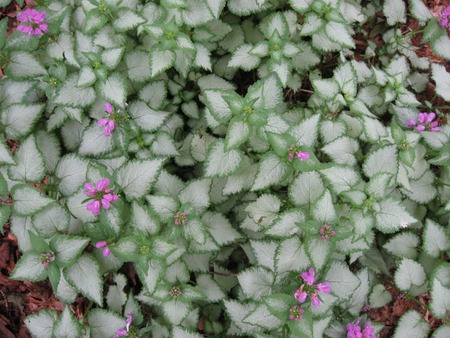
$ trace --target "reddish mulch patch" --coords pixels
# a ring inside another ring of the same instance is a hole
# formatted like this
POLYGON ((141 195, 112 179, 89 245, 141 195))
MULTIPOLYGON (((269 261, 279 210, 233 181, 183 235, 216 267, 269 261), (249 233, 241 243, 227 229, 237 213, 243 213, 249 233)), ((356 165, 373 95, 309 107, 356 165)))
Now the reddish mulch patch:
MULTIPOLYGON (((424 318, 430 326, 432 332, 443 325, 443 321, 439 319, 434 318, 428 310, 414 301, 406 298, 404 294, 401 293, 390 285, 389 284, 384 286, 391 293, 394 299, 391 303, 381 308, 369 310, 367 314, 370 319, 375 322, 384 323, 385 325, 378 338, 389 338, 393 336, 395 328, 400 317, 409 310, 415 310, 422 314, 424 318)), ((430 297, 428 293, 415 298, 428 307, 430 301, 430 297)))
POLYGON ((5 226, 6 231, 4 236, 0 237, 0 267, 1 271, 0 278, 0 335, 3 337, 30 337, 28 331, 24 325, 23 321, 26 315, 48 307, 55 308, 52 298, 51 288, 47 281, 37 283, 14 281, 7 278, 12 271, 20 255, 20 253, 17 247, 17 239, 9 233, 8 226, 5 226))

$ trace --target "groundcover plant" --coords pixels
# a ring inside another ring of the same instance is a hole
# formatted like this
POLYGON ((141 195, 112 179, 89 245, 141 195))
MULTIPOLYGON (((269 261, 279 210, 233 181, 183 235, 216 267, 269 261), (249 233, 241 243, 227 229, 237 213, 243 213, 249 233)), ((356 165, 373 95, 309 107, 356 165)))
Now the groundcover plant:
POLYGON ((9 222, 22 254, 10 278, 37 282, 48 278, 56 297, 67 305, 61 313, 48 309, 28 316, 25 323, 34 337, 232 337, 376 337, 384 325, 368 320, 365 311, 391 303, 395 289, 411 299, 429 292, 429 312, 444 324, 434 331, 418 311, 410 309, 399 320, 393 337, 449 337, 450 284, 449 243, 450 187, 450 128, 442 107, 432 106, 436 97, 450 102, 450 74, 445 65, 417 55, 412 40, 418 32, 440 58, 450 61, 449 8, 436 18, 421 0, 159 0, 43 0, 18 13, 18 29, 7 37, 7 18, 0 21, 1 59, 6 65, 1 81, 0 220, 9 222), (79 293, 91 301, 82 318, 76 318, 70 307, 79 293), (407 31, 403 24, 411 17, 420 22, 417 31, 407 31), (6 139, 18 141, 14 152, 7 146, 6 139))

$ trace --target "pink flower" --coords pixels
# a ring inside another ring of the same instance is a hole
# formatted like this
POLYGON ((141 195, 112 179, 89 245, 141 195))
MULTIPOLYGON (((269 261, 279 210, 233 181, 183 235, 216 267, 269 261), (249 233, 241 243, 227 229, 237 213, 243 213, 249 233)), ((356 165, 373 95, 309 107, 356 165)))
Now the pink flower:
POLYGON ((311 300, 311 302, 312 306, 316 307, 320 306, 320 301, 317 297, 317 293, 315 293, 310 296, 311 300))
POLYGON ((115 194, 107 194, 103 196, 101 201, 103 209, 109 209, 110 207, 110 203, 118 200, 118 196, 115 194))
POLYGON ((375 330, 375 329, 371 327, 371 322, 366 322, 364 326, 363 333, 362 331, 363 337, 364 338, 376 338, 374 334, 375 330))
POLYGON ((127 318, 125 322, 126 326, 127 327, 119 329, 116 331, 116 335, 113 336, 113 338, 117 338, 125 336, 128 336, 130 331, 130 327, 132 323, 133 319, 133 314, 129 313, 128 315, 127 313, 127 318))
POLYGON ((302 273, 301 276, 304 281, 308 283, 308 285, 313 285, 313 284, 315 280, 315 272, 313 268, 310 268, 309 271, 305 272, 302 273))
POLYGON ((97 247, 95 248, 102 248, 106 246, 107 244, 107 242, 105 241, 99 241, 101 242, 97 242, 95 246, 97 247))
POLYGON ((294 295, 295 299, 301 303, 303 303, 305 302, 308 295, 306 292, 304 292, 302 288, 300 288, 294 292, 294 295))
POLYGON ((297 154, 297 158, 300 158, 301 161, 305 161, 305 160, 309 159, 310 155, 310 154, 306 152, 301 152, 300 150, 297 154))
POLYGON ((88 203, 86 209, 91 212, 94 216, 98 216, 100 213, 100 202, 97 200, 95 200, 88 203))
POLYGON ((450 20, 449 22, 450 16, 450 6, 448 6, 441 12, 440 17, 440 26, 445 28, 450 29, 450 20))
POLYGON ((95 189, 92 183, 86 183, 84 193, 94 199, 87 204, 87 210, 92 212, 93 215, 96 216, 100 214, 101 208, 105 209, 109 209, 111 205, 111 202, 117 202, 118 198, 117 194, 113 193, 112 189, 108 188, 110 181, 108 178, 103 178, 105 179, 98 180, 95 189))
POLYGON ((315 280, 315 272, 313 268, 310 268, 309 270, 302 273, 301 277, 306 283, 302 284, 299 289, 294 292, 294 298, 301 303, 305 302, 308 296, 310 297, 312 306, 316 307, 320 305, 320 301, 318 297, 319 292, 325 293, 327 294, 331 292, 331 288, 329 282, 325 282, 314 284, 315 280))
POLYGON ((353 323, 349 323, 346 325, 347 333, 347 338, 377 338, 374 334, 374 330, 371 326, 371 322, 367 322, 364 326, 364 330, 361 330, 361 328, 359 325, 360 320, 358 317, 353 323))
POLYGON ((325 293, 327 294, 331 292, 331 288, 329 282, 324 282, 316 285, 317 290, 320 292, 325 293))
POLYGON ((126 326, 126 330, 129 331, 130 326, 133 320, 133 314, 129 313, 130 314, 127 314, 126 326))
MULTIPOLYGON (((104 128, 104 136, 110 136, 113 130, 115 129, 116 125, 115 121, 113 117, 115 116, 111 117, 99 120, 97 124, 104 128)), ((107 102, 104 104, 104 108, 108 115, 114 115, 114 109, 112 105, 107 102)))
POLYGON ((113 106, 108 102, 107 101, 104 105, 104 109, 108 114, 112 114, 113 112, 113 106))
POLYGON ((101 249, 99 248, 104 248, 103 251, 103 256, 107 257, 108 256, 109 256, 111 252, 109 248, 107 246, 107 242, 105 241, 99 241, 101 242, 97 242, 95 246, 97 247, 95 248, 101 249))
POLYGON ((361 312, 365 313, 363 312, 367 312, 370 311, 371 307, 369 304, 365 306, 364 306, 361 311, 361 312))
POLYGON ((415 121, 410 119, 411 120, 407 120, 406 122, 407 126, 411 127, 416 125, 416 122, 415 121))
POLYGON ((24 12, 18 13, 17 18, 22 23, 16 28, 21 32, 30 35, 41 36, 48 31, 48 26, 45 22, 46 18, 46 12, 44 11, 40 12, 34 9, 27 8, 24 12))
POLYGON ((105 179, 98 180, 96 184, 97 190, 100 191, 104 191, 110 183, 110 180, 107 178, 103 178, 105 179))
POLYGON ((128 336, 128 331, 124 328, 120 328, 122 329, 118 329, 116 332, 116 334, 113 338, 125 336, 128 336))
POLYGON ((420 132, 427 130, 425 131, 439 131, 440 129, 439 125, 437 121, 434 121, 436 117, 436 113, 432 113, 422 112, 424 113, 419 113, 417 117, 417 121, 411 119, 406 121, 406 125, 409 127, 413 127, 415 126, 417 131, 420 132))
POLYGON ((310 155, 309 153, 300 151, 298 146, 296 146, 293 144, 289 147, 288 151, 288 155, 289 159, 299 158, 302 161, 309 159, 310 155))
POLYGON ((96 191, 93 185, 91 184, 93 183, 86 183, 85 185, 85 189, 84 193, 89 196, 95 196, 96 191))

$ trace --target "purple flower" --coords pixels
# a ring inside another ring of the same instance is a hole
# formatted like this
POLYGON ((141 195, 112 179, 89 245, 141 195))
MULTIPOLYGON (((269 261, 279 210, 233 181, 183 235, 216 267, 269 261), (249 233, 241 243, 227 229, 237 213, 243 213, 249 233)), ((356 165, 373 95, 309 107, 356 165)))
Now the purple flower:
POLYGON ((126 330, 129 331, 131 323, 132 323, 133 319, 133 314, 129 313, 130 314, 127 314, 126 326, 126 330))
POLYGON ((445 28, 450 29, 450 5, 449 5, 441 12, 440 17, 440 26, 445 28))
POLYGON ((99 248, 104 248, 102 253, 105 257, 109 256, 111 252, 109 248, 107 246, 107 242, 105 241, 99 241, 101 242, 97 242, 95 246, 97 247, 95 248, 101 249, 99 248))
POLYGON ((96 184, 97 190, 100 191, 104 191, 110 183, 110 180, 107 178, 103 178, 105 179, 98 180, 96 184))
POLYGON ((377 338, 374 334, 374 330, 371 326, 371 322, 367 322, 364 326, 364 330, 361 330, 361 328, 359 325, 360 320, 358 317, 353 323, 349 323, 346 325, 347 333, 347 338, 377 338))
MULTIPOLYGON (((116 125, 115 121, 114 116, 99 120, 97 124, 104 128, 104 136, 110 136, 112 131, 115 129, 116 125)), ((104 108, 108 115, 114 115, 114 109, 112 105, 107 102, 104 104, 104 108)))
POLYGON ((116 331, 116 335, 112 338, 116 338, 124 336, 128 336, 128 332, 125 328, 121 328, 116 331))
POLYGON ((126 327, 124 328, 118 329, 115 336, 113 336, 113 338, 117 338, 125 336, 128 336, 130 331, 130 327, 132 323, 133 319, 133 314, 129 313, 128 315, 127 313, 127 318, 125 322, 126 327))
POLYGON ((95 189, 92 183, 86 183, 84 187, 85 189, 84 193, 94 199, 87 204, 87 210, 92 212, 93 215, 96 216, 100 214, 101 208, 105 209, 109 209, 111 205, 111 202, 117 202, 118 198, 117 194, 113 193, 112 189, 108 188, 110 181, 108 178, 103 178, 105 179, 98 180, 95 189))
POLYGON ((305 302, 308 295, 306 291, 305 293, 302 288, 300 288, 294 292, 294 296, 296 300, 297 300, 301 303, 303 303, 305 302))
POLYGON ((315 280, 315 272, 313 268, 310 268, 307 272, 303 272, 301 275, 302 279, 306 282, 309 284, 307 285, 313 285, 313 284, 315 280))
POLYGON ((325 293, 327 294, 331 292, 331 288, 329 282, 324 282, 315 284, 315 272, 313 268, 310 268, 309 270, 302 273, 301 277, 306 283, 302 284, 299 289, 294 292, 295 299, 301 303, 305 302, 308 296, 310 297, 312 306, 316 307, 320 305, 320 301, 318 297, 319 292, 325 293))
POLYGON ((105 209, 109 209, 110 207, 110 203, 118 200, 118 196, 115 194, 105 194, 102 198, 101 203, 103 208, 105 209))
POLYGON ((94 197, 96 192, 96 191, 93 185, 91 184, 93 183, 86 183, 85 186, 85 190, 84 192, 86 195, 94 197))
POLYGON ((300 151, 298 147, 293 144, 289 147, 288 151, 288 155, 289 159, 299 158, 302 161, 309 159, 310 155, 309 153, 300 151))
POLYGON ((371 307, 369 304, 365 306, 364 306, 361 311, 361 312, 365 313, 363 312, 367 312, 370 311, 371 307))
POLYGON ((416 127, 417 132, 428 131, 439 131, 440 129, 439 125, 437 121, 434 121, 436 117, 436 113, 432 113, 422 112, 424 113, 419 113, 417 117, 417 121, 411 119, 406 121, 406 125, 409 127, 416 127))
POLYGON ((362 333, 364 338, 376 338, 374 334, 375 330, 375 329, 371 327, 371 322, 366 322, 364 326, 363 332, 362 333))
POLYGON ((94 201, 89 202, 86 207, 87 210, 91 212, 94 216, 98 216, 100 213, 100 205, 101 205, 99 201, 98 200, 94 200, 94 201))
POLYGON ((310 153, 304 152, 299 151, 297 154, 297 158, 300 158, 301 161, 305 161, 305 160, 309 159, 310 155, 308 154, 310 153))
POLYGON ((316 289, 320 292, 325 293, 327 294, 331 292, 331 288, 329 282, 324 282, 316 285, 316 289))
POLYGON ((24 12, 18 13, 17 18, 22 23, 16 28, 21 32, 30 35, 41 36, 48 31, 48 26, 45 22, 46 18, 46 12, 44 11, 40 12, 34 9, 27 8, 24 12))
POLYGON ((411 120, 407 120, 406 122, 407 126, 412 127, 416 125, 416 122, 415 121, 410 119, 411 120))
POLYGON ((107 101, 104 105, 104 109, 108 114, 112 114, 113 112, 113 106, 108 102, 107 101))

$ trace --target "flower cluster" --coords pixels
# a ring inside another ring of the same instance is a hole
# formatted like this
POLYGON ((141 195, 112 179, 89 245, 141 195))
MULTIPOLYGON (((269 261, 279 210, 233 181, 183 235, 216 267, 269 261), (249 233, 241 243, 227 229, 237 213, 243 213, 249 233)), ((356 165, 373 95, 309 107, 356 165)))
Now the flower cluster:
POLYGON ((289 159, 300 158, 301 161, 305 161, 305 160, 309 159, 310 156, 309 153, 305 152, 301 152, 298 147, 292 144, 289 148, 288 151, 288 153, 289 159))
POLYGON ((84 193, 89 196, 93 197, 93 201, 89 202, 86 207, 88 211, 91 211, 94 216, 99 215, 101 208, 106 209, 110 209, 110 203, 118 200, 117 194, 113 193, 112 189, 107 188, 111 181, 107 177, 96 182, 96 190, 92 183, 85 183, 85 189, 84 193))
POLYGON ((0 205, 10 205, 10 206, 12 205, 12 201, 7 197, 4 197, 0 196, 0 205))
POLYGON ((304 312, 304 310, 299 306, 301 305, 296 305, 291 308, 290 307, 289 313, 290 311, 289 318, 291 320, 300 320, 302 319, 302 315, 304 312))
POLYGON ((440 17, 440 26, 445 28, 450 29, 450 20, 449 22, 450 16, 450 5, 449 5, 441 12, 440 17))
POLYGON ((101 242, 97 242, 95 246, 99 249, 102 248, 103 248, 103 252, 102 253, 105 257, 109 256, 111 252, 109 248, 107 246, 107 242, 105 241, 99 241, 101 242))
POLYGON ((186 212, 177 212, 174 216, 174 224, 177 225, 184 225, 187 221, 188 220, 186 212))
POLYGON ((366 322, 362 331, 359 325, 360 320, 358 317, 353 323, 349 323, 346 325, 347 331, 347 338, 377 338, 374 334, 375 329, 371 327, 371 322, 366 322))
POLYGON ((127 327, 119 329, 116 331, 116 335, 113 336, 113 338, 117 338, 125 336, 128 336, 130 331, 130 327, 133 320, 133 314, 129 313, 131 314, 127 314, 127 318, 125 323, 127 327))
POLYGON ((173 288, 168 292, 170 296, 175 299, 179 297, 183 294, 180 288, 176 286, 175 287, 171 287, 173 288))
POLYGON ((42 253, 40 256, 40 261, 43 266, 48 267, 51 262, 54 261, 55 257, 55 254, 52 252, 48 253, 42 253))
MULTIPOLYGON (((106 118, 98 121, 98 124, 103 127, 104 127, 104 136, 110 136, 112 131, 115 129, 115 122, 113 118, 106 118)), ((107 102, 107 103, 104 104, 104 108, 105 110, 108 114, 109 115, 113 114, 114 110, 111 104, 107 102)))
POLYGON ((319 231, 323 240, 328 240, 330 237, 335 235, 337 233, 333 230, 332 229, 330 225, 324 224, 322 228, 319 231))
POLYGON ((420 132, 425 131, 438 131, 441 129, 440 128, 437 121, 433 121, 436 117, 436 113, 432 113, 422 112, 424 113, 419 113, 418 116, 417 121, 411 119, 406 121, 406 123, 409 127, 413 127, 416 126, 416 130, 420 132))
POLYGON ((302 273, 301 277, 306 283, 300 286, 300 288, 294 292, 294 296, 296 300, 297 300, 301 303, 305 302, 308 295, 311 299, 312 306, 316 307, 320 305, 320 301, 318 298, 318 292, 326 293, 327 295, 331 291, 329 282, 325 282, 316 284, 314 284, 315 280, 315 272, 313 268, 311 268, 307 271, 302 273))
POLYGON ((17 18, 21 23, 17 28, 17 30, 23 33, 30 35, 41 36, 48 31, 48 26, 45 22, 46 18, 46 12, 44 11, 40 12, 34 9, 28 9, 23 12, 18 13, 17 18))

